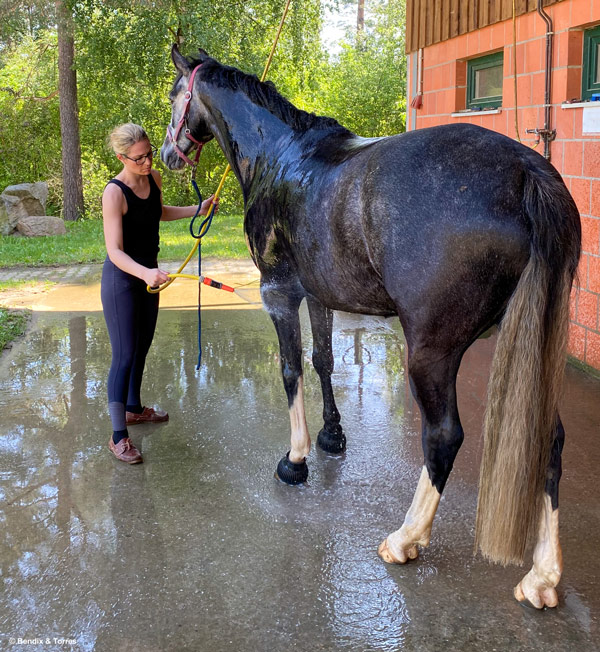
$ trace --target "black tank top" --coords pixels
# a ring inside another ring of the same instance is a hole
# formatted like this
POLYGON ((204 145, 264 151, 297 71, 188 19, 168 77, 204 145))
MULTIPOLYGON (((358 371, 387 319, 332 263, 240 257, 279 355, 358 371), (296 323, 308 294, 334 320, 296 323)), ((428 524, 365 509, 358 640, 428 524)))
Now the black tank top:
POLYGON ((120 187, 126 199, 127 205, 127 211, 122 218, 123 242, 123 250, 137 262, 146 266, 155 266, 159 249, 159 224, 162 213, 162 206, 160 198, 160 191, 151 173, 149 177, 150 189, 150 195, 145 199, 139 197, 125 184, 117 179, 112 179, 107 183, 113 183, 120 187))

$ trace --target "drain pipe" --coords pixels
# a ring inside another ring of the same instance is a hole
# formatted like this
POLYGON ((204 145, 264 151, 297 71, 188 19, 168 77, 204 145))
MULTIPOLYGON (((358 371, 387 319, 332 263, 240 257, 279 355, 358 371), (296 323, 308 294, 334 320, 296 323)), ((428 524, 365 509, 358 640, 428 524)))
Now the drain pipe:
POLYGON ((553 36, 554 36, 552 19, 544 10, 542 4, 542 0, 537 0, 537 12, 542 18, 546 25, 546 48, 545 71, 545 90, 544 113, 544 125, 542 129, 528 129, 527 133, 534 133, 544 141, 544 157, 550 161, 550 142, 556 138, 556 130, 551 128, 551 92, 552 70, 553 36))

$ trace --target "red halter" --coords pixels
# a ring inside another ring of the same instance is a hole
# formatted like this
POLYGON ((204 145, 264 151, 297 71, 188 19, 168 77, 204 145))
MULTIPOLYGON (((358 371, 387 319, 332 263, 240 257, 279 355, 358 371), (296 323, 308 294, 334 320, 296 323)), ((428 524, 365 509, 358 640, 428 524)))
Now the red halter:
POLYGON ((198 163, 201 151, 204 144, 198 141, 191 135, 191 131, 187 126, 186 119, 190 108, 190 104, 195 76, 202 63, 195 67, 190 76, 187 90, 184 96, 185 106, 174 132, 170 124, 167 127, 167 132, 173 146, 179 157, 184 160, 187 164, 194 166, 198 163), (193 161, 184 154, 177 144, 177 140, 184 125, 185 125, 184 134, 188 139, 197 145, 195 160, 193 161))

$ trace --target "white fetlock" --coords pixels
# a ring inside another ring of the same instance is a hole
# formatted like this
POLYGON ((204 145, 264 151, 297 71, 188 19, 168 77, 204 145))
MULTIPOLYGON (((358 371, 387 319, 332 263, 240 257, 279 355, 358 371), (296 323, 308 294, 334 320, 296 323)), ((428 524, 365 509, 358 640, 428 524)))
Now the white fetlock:
POLYGON ((419 546, 426 548, 429 544, 433 521, 440 498, 440 493, 431 483, 427 470, 423 467, 417 488, 410 508, 407 513, 402 527, 397 531, 389 535, 385 541, 379 546, 378 553, 383 560, 388 563, 404 564, 410 559, 417 559, 419 552, 419 546))
POLYGON ((558 522, 559 518, 558 509, 553 510, 550 497, 545 495, 544 506, 541 516, 537 542, 534 551, 532 568, 514 590, 515 597, 519 602, 528 603, 538 609, 558 606, 558 597, 555 588, 560 580, 563 567, 562 554, 558 534, 558 522))

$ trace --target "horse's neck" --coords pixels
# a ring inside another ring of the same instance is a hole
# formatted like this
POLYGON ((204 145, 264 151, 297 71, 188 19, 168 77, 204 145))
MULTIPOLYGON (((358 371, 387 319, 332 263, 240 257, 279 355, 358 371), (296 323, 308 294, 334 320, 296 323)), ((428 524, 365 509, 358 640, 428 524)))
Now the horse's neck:
POLYGON ((219 93, 218 103, 212 96, 212 130, 228 161, 241 184, 245 194, 249 192, 255 181, 257 175, 261 175, 265 168, 276 166, 284 153, 290 151, 294 138, 294 132, 288 125, 265 109, 252 103, 243 93, 219 93))

